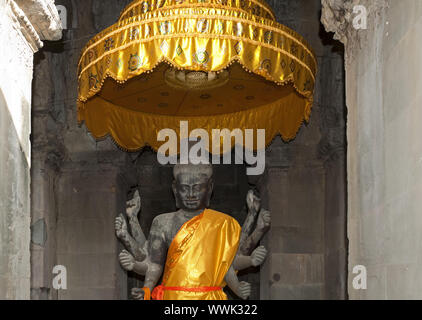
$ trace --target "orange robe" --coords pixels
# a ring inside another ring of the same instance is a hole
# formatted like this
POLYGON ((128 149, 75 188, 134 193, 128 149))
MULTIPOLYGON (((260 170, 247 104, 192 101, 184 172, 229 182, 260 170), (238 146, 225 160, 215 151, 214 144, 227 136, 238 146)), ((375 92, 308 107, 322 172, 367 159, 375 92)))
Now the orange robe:
POLYGON ((162 300, 228 300, 222 289, 225 285, 224 278, 234 259, 238 248, 241 228, 234 218, 216 211, 207 208, 204 212, 188 221, 183 225, 173 240, 168 251, 162 285, 153 290, 152 298, 162 300))

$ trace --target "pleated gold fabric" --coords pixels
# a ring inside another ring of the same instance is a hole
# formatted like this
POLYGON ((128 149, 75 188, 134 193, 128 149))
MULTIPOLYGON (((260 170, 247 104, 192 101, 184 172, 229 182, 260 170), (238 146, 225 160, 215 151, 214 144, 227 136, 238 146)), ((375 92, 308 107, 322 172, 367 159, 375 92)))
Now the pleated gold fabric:
POLYGON ((211 129, 266 129, 266 141, 267 145, 279 133, 286 141, 294 138, 303 121, 309 121, 313 99, 317 62, 312 49, 300 35, 275 21, 271 8, 262 0, 136 0, 125 9, 118 22, 94 37, 83 50, 78 67, 79 94, 78 99, 78 121, 83 121, 94 136, 100 138, 110 135, 125 150, 133 151, 148 145, 157 150, 163 142, 157 142, 157 134, 161 129, 170 128, 179 133, 179 120, 187 120, 191 128, 204 128, 211 134, 211 129), (220 73, 224 70, 229 71, 229 80, 223 87, 198 91, 181 90, 170 86, 164 81, 164 74, 169 67, 176 69, 220 73))
POLYGON ((162 284, 159 288, 164 291, 161 299, 166 300, 228 300, 222 289, 225 285, 224 278, 235 257, 238 247, 241 228, 235 219, 222 213, 206 208, 203 213, 195 217, 183 225, 174 239, 169 249, 162 284), (172 290, 165 290, 166 287, 172 290))

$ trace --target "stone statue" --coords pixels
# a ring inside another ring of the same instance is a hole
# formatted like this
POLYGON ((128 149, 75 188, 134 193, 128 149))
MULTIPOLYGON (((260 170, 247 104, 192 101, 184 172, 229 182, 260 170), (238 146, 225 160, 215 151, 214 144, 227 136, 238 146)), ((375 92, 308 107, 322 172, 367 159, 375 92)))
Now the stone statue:
MULTIPOLYGON (((128 271, 133 271, 141 275, 145 275, 145 288, 132 288, 132 297, 139 300, 144 299, 146 291, 152 291, 164 271, 163 281, 185 281, 183 280, 173 280, 171 273, 173 256, 178 257, 178 251, 174 249, 174 244, 187 227, 185 226, 191 224, 207 211, 207 216, 212 216, 216 223, 221 220, 224 225, 233 225, 232 234, 236 228, 236 223, 231 221, 233 219, 221 213, 208 209, 213 188, 212 165, 175 165, 174 172, 173 190, 176 200, 176 205, 179 209, 178 211, 157 216, 153 221, 148 239, 144 235, 137 216, 141 207, 141 201, 138 190, 135 193, 133 199, 127 202, 126 214, 131 232, 130 234, 125 217, 121 214, 116 218, 115 223, 116 234, 127 250, 123 250, 118 257, 123 268, 128 271)), ((262 237, 269 229, 271 217, 269 212, 261 208, 259 197, 251 189, 248 193, 246 200, 248 209, 247 217, 239 235, 239 246, 234 249, 233 259, 223 259, 221 263, 232 261, 224 275, 224 280, 232 291, 242 299, 247 299, 251 292, 251 285, 246 282, 239 282, 236 272, 253 266, 260 266, 265 259, 267 252, 263 246, 256 248, 262 237), (256 228, 252 231, 256 221, 256 228)), ((226 298, 222 290, 213 284, 212 288, 208 283, 205 289, 208 293, 192 293, 193 289, 189 287, 182 290, 186 291, 178 294, 170 292, 164 293, 169 288, 161 285, 161 297, 167 295, 169 299, 200 299, 201 295, 212 294, 209 298, 222 299, 226 298)), ((211 246, 213 231, 209 231, 205 238, 207 243, 197 244, 201 246, 211 246)), ((189 276, 196 273, 191 270, 196 267, 190 266, 189 276)), ((180 242, 188 241, 188 236, 180 242)), ((195 245, 191 241, 190 246, 195 245)), ((180 275, 184 271, 178 271, 180 275)))

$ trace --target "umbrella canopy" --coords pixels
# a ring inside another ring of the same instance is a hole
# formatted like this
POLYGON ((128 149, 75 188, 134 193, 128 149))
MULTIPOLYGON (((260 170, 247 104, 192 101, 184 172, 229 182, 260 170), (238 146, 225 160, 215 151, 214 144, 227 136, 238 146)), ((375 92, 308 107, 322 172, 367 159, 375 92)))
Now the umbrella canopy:
POLYGON ((307 43, 299 34, 276 22, 271 8, 262 0, 136 0, 124 9, 117 23, 103 31, 90 40, 83 50, 78 67, 79 94, 78 99, 78 121, 83 121, 94 136, 100 138, 110 135, 125 150, 134 151, 148 145, 157 150, 162 143, 157 140, 157 133, 164 128, 174 129, 178 134, 180 121, 189 121, 189 128, 203 128, 211 134, 212 129, 266 129, 266 145, 279 133, 286 142, 294 138, 303 121, 309 121, 311 111, 317 66, 315 55, 307 43))

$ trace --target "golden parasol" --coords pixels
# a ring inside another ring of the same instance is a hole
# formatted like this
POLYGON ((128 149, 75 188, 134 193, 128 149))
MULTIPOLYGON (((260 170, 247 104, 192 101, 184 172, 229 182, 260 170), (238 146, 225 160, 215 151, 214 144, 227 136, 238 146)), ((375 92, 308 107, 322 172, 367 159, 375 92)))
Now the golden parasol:
POLYGON ((203 128, 211 134, 211 129, 266 129, 266 145, 279 133, 285 141, 293 139, 304 120, 309 121, 311 111, 317 66, 315 55, 307 43, 299 34, 276 22, 271 8, 262 0, 136 0, 125 8, 117 23, 96 35, 84 48, 78 66, 79 93, 78 98, 78 121, 83 121, 94 136, 100 138, 110 135, 125 150, 134 151, 148 145, 157 150, 162 143, 157 141, 157 133, 164 128, 171 128, 178 132, 180 120, 189 121, 190 128, 203 128))

